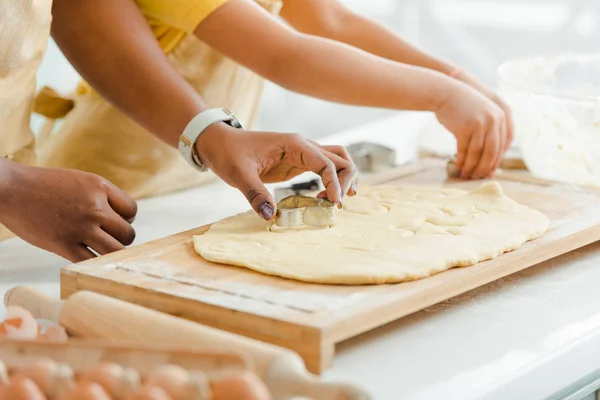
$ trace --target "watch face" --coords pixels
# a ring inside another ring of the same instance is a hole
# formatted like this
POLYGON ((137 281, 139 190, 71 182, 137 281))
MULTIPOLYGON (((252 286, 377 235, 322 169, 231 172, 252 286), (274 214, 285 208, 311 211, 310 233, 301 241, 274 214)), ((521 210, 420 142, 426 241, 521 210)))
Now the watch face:
POLYGON ((236 128, 239 129, 243 128, 242 127, 241 123, 236 119, 238 118, 235 118, 231 121, 231 125, 236 128))
POLYGON ((239 121, 232 112, 227 109, 223 108, 222 110, 223 112, 231 117, 231 119, 227 121, 223 121, 229 124, 231 126, 237 129, 241 129, 242 127, 241 123, 239 121))

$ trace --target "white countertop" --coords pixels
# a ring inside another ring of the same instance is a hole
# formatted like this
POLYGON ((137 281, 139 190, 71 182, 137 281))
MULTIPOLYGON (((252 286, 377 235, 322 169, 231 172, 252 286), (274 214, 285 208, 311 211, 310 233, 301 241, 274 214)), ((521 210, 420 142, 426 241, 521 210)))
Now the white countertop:
MULTIPOLYGON (((531 268, 372 331, 338 345, 332 369, 325 374, 325 379, 337 379, 357 382, 369 390, 377 400, 420 399, 539 399, 549 397, 600 368, 600 244, 592 246, 531 268)), ((141 201, 135 225, 140 243, 209 223, 249 208, 241 194, 223 184, 217 183, 174 194, 141 201)), ((17 284, 32 285, 53 296, 59 296, 59 269, 68 262, 16 239, 0 243, 0 293, 17 284)), ((431 119, 425 115, 403 114, 396 117, 327 138, 326 142, 346 143, 361 138, 393 145, 398 151, 400 161, 414 156, 416 139, 414 133, 431 119)))

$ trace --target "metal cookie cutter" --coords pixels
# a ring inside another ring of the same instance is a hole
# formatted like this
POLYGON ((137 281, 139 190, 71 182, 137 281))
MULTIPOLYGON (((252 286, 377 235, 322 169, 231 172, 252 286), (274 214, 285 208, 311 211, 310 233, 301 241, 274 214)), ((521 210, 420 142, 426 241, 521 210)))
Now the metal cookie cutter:
POLYGON ((305 225, 317 227, 326 227, 334 225, 337 211, 336 204, 328 200, 300 195, 293 195, 280 200, 278 204, 277 214, 275 224, 278 226, 287 228, 305 225))
POLYGON ((395 150, 382 145, 369 142, 360 142, 349 145, 346 149, 354 162, 359 172, 371 173, 376 172, 394 167, 396 164, 396 154, 395 150))

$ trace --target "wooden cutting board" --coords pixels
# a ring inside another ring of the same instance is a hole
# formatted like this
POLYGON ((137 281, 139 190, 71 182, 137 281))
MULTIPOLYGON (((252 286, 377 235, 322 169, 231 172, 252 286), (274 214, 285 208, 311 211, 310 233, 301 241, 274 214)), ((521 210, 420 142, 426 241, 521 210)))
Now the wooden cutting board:
MULTIPOLYGON (((64 268, 61 274, 61 294, 64 299, 78 290, 89 290, 112 296, 222 329, 290 348, 301 355, 312 372, 320 373, 330 365, 334 352, 335 344, 432 305, 528 267, 586 245, 600 239, 600 193, 593 190, 554 184, 531 177, 525 172, 504 172, 496 177, 508 195, 517 201, 540 210, 551 219, 550 229, 544 236, 513 252, 475 266, 450 270, 422 280, 392 285, 360 286, 341 286, 309 284, 264 275, 244 269, 208 263, 195 253, 192 244, 192 235, 206 232, 206 226, 64 268)), ((363 179, 368 184, 384 184, 442 186, 473 189, 482 182, 446 181, 445 163, 440 160, 424 160, 416 164, 388 171, 363 179)))

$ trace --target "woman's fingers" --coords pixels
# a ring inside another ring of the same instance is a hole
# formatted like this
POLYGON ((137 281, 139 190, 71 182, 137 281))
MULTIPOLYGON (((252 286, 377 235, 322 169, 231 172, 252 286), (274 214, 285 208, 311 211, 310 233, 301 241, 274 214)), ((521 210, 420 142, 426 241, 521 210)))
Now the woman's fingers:
MULTIPOLYGON (((324 147, 320 149, 322 153, 334 163, 338 179, 340 184, 342 196, 346 194, 354 195, 356 186, 357 174, 356 169, 352 161, 349 161, 339 155, 334 153, 324 147)), ((339 147, 337 146, 328 146, 331 147, 339 147)))
POLYGON ((357 193, 358 173, 355 165, 351 157, 343 146, 335 145, 321 145, 310 139, 307 140, 321 150, 325 155, 333 161, 336 166, 341 187, 342 187, 342 195, 347 194, 352 196, 357 193), (347 186, 348 178, 350 183, 347 186))
POLYGON ((83 261, 97 257, 93 252, 88 249, 86 245, 82 244, 78 244, 68 249, 67 254, 60 255, 66 258, 70 261, 75 263, 83 261))
POLYGON ((264 185, 257 171, 257 167, 250 162, 237 167, 229 176, 229 182, 235 187, 244 195, 256 213, 260 215, 263 219, 268 220, 272 219, 275 215, 276 209, 276 203, 264 185))
POLYGON ((338 177, 340 180, 340 184, 342 187, 342 193, 352 196, 357 193, 358 173, 354 163, 344 147, 340 146, 321 146, 322 149, 336 165, 338 169, 338 177), (340 174, 340 167, 343 166, 340 174))
POLYGON ((89 247, 101 255, 109 254, 118 251, 122 250, 126 247, 121 243, 114 237, 110 234, 101 229, 97 229, 92 237, 88 241, 87 246, 89 247))
POLYGON ((306 169, 319 175, 321 178, 327 194, 327 198, 337 204, 340 204, 342 200, 342 189, 338 178, 336 166, 333 161, 324 154, 321 149, 300 137, 296 137, 294 145, 300 157, 300 161, 306 169))
POLYGON ((123 191, 113 184, 107 181, 106 182, 106 186, 107 192, 108 202, 112 209, 126 220, 127 222, 132 223, 135 219, 137 212, 137 203, 123 191))
POLYGON ((115 212, 111 210, 107 210, 105 217, 100 226, 102 230, 113 238, 123 246, 130 246, 134 241, 136 236, 135 229, 128 222, 115 212))

